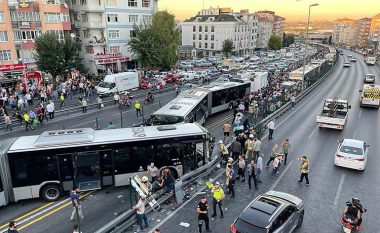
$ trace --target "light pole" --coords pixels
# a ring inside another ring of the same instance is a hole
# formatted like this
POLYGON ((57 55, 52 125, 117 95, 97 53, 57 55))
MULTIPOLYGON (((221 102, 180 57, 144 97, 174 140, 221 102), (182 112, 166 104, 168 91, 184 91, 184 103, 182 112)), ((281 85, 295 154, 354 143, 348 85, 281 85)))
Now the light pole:
POLYGON ((302 86, 301 88, 303 91, 304 87, 304 81, 306 61, 307 54, 308 42, 308 37, 310 21, 311 9, 311 7, 318 6, 320 5, 318 3, 314 3, 314 4, 309 5, 308 19, 306 31, 305 49, 304 53, 303 62, 303 67, 302 82, 302 86))

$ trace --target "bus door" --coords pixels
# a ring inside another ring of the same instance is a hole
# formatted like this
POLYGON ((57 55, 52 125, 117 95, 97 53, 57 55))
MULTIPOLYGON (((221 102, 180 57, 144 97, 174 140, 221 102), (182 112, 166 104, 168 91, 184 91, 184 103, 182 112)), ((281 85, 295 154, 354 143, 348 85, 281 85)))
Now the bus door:
POLYGON ((113 180, 113 163, 112 150, 106 150, 102 151, 99 151, 100 163, 101 165, 100 169, 102 180, 102 185, 104 186, 108 186, 113 185, 114 181, 113 180))
POLYGON ((80 190, 84 191, 88 190, 99 189, 101 188, 101 179, 100 160, 98 152, 84 152, 78 153, 73 155, 74 175, 74 183, 78 186, 80 190))
POLYGON ((73 162, 72 154, 64 154, 60 155, 57 155, 58 160, 59 174, 61 184, 64 191, 70 191, 74 185, 73 180, 74 182, 73 162))
POLYGON ((0 173, 0 206, 2 206, 6 205, 5 193, 4 193, 2 180, 1 175, 0 173))

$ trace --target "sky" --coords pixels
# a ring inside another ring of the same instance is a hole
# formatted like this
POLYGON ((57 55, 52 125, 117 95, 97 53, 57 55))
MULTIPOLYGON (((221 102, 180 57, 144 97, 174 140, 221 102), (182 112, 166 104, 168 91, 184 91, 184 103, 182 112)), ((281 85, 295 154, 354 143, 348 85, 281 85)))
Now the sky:
POLYGON ((311 20, 333 20, 344 17, 356 19, 373 16, 380 13, 380 0, 158 0, 158 5, 160 10, 166 10, 175 15, 177 20, 183 20, 195 16, 197 12, 203 8, 203 3, 205 8, 214 7, 231 7, 234 11, 238 11, 241 9, 249 9, 250 12, 261 10, 270 10, 275 11, 277 15, 284 17, 288 20, 293 21, 307 21, 308 7, 309 4, 318 3, 321 5, 312 8, 311 20))

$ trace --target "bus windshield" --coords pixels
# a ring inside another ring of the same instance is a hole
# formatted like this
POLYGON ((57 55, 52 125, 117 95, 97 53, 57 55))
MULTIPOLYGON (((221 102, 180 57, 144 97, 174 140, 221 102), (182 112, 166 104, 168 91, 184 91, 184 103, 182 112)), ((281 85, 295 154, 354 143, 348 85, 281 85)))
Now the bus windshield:
POLYGON ((153 125, 163 125, 176 124, 180 123, 184 121, 184 118, 179 116, 163 115, 152 115, 152 121, 153 125))

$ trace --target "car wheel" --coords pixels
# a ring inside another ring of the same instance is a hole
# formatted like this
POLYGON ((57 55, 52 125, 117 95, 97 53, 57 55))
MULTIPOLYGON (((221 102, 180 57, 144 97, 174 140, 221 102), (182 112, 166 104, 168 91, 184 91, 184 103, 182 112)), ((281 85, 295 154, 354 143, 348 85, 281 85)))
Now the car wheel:
POLYGON ((303 223, 304 211, 302 211, 299 218, 296 228, 300 228, 301 227, 303 223))
POLYGON ((41 191, 41 195, 40 195, 43 200, 50 202, 57 201, 60 197, 62 194, 61 188, 57 185, 45 185, 41 191))

